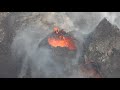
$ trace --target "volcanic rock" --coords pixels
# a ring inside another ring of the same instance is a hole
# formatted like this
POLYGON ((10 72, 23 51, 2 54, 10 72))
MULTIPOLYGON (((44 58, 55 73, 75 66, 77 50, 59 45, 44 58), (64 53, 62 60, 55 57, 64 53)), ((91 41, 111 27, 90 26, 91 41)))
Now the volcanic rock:
POLYGON ((112 78, 116 77, 120 77, 120 62, 119 57, 120 59, 120 32, 119 28, 115 25, 112 25, 105 17, 98 25, 92 33, 90 33, 87 39, 85 44, 86 44, 85 54, 90 60, 94 60, 93 61, 98 63, 99 65, 100 71, 103 76, 104 77, 109 78, 114 77, 112 78))

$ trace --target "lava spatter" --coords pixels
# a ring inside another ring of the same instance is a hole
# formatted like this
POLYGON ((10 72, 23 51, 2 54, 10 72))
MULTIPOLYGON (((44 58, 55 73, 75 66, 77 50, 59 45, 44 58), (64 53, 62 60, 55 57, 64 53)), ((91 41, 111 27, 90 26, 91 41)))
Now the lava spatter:
POLYGON ((63 30, 61 30, 57 27, 54 27, 54 31, 52 35, 52 37, 51 35, 48 39, 49 46, 50 45, 53 47, 65 47, 69 49, 70 50, 75 50, 76 48, 74 41, 74 39, 68 34, 63 30))

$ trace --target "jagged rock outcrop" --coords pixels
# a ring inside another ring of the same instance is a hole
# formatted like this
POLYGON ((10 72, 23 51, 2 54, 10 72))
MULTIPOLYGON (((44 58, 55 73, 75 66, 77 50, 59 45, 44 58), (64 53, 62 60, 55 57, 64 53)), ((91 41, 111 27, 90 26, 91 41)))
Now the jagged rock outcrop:
POLYGON ((120 59, 119 61, 120 55, 120 32, 119 28, 115 25, 112 25, 105 17, 98 25, 95 29, 88 37, 86 41, 86 47, 85 54, 89 59, 94 61, 98 63, 100 67, 100 70, 103 76, 106 77, 120 77, 120 59))

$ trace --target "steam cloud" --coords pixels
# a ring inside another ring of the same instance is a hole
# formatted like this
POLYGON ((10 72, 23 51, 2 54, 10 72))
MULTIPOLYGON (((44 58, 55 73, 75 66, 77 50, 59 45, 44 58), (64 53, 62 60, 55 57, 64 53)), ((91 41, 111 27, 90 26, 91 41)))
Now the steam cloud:
MULTIPOLYGON (((21 78, 25 76, 29 67, 30 67, 31 77, 35 78, 38 77, 68 77, 62 72, 64 71, 64 67, 63 67, 59 64, 54 62, 51 56, 51 50, 50 50, 46 48, 38 48, 38 46, 42 39, 44 39, 51 31, 52 33, 52 29, 54 26, 58 26, 63 29, 67 31, 76 31, 78 32, 74 33, 74 37, 78 39, 80 42, 81 43, 79 47, 81 51, 78 52, 77 60, 73 60, 76 65, 78 64, 79 55, 82 53, 82 43, 84 43, 84 38, 83 40, 84 34, 88 34, 92 31, 94 30, 94 29, 103 17, 105 17, 111 22, 120 26, 120 22, 118 20, 119 15, 120 17, 120 13, 98 12, 66 12, 68 13, 62 12, 61 13, 55 12, 50 12, 42 13, 44 12, 38 13, 34 12, 30 17, 30 13, 26 14, 27 15, 20 19, 27 18, 32 20, 29 22, 25 22, 29 24, 26 26, 22 25, 18 27, 20 27, 19 30, 16 30, 16 35, 11 46, 11 49, 14 56, 14 57, 18 58, 15 60, 19 60, 22 61, 22 67, 18 76, 18 77, 22 77, 21 78), (38 16, 39 16, 38 18, 35 19, 35 17, 38 16), (31 21, 33 20, 36 19, 35 20, 34 22, 31 21)), ((78 73, 77 69, 70 77, 84 77, 82 74, 81 76, 80 69, 78 73)), ((69 68, 69 62, 67 65, 68 65, 69 68)))
MULTIPOLYGON (((51 50, 43 47, 40 48, 38 47, 42 39, 44 39, 51 31, 52 33, 52 28, 49 27, 49 25, 51 25, 55 24, 55 26, 60 26, 58 27, 62 28, 68 32, 68 31, 72 31, 73 25, 71 21, 70 22, 69 17, 67 17, 65 13, 44 13, 44 15, 39 18, 43 18, 38 22, 36 20, 37 24, 31 23, 26 28, 26 26, 19 28, 20 29, 16 31, 16 36, 15 36, 11 47, 12 49, 13 54, 17 59, 22 61, 22 67, 18 76, 18 77, 22 78, 22 77, 26 76, 28 69, 30 68, 31 75, 29 76, 34 78, 39 77, 72 77, 65 74, 64 71, 71 70, 72 72, 71 66, 70 68, 71 63, 73 66, 74 64, 77 65, 78 63, 78 59, 81 54, 79 51, 76 57, 78 58, 75 60, 69 60, 67 64, 65 66, 55 62, 54 61, 51 55, 51 50), (56 17, 57 15, 57 19, 56 17)), ((82 43, 84 41, 81 41, 81 45, 82 43)), ((82 45, 81 46, 82 48, 82 45)))
POLYGON ((82 33, 87 34, 88 34, 92 31, 94 30, 94 29, 104 17, 108 19, 112 24, 117 25, 120 29, 120 12, 67 12, 67 14, 73 22, 75 26, 77 29, 78 30, 82 31, 82 33))

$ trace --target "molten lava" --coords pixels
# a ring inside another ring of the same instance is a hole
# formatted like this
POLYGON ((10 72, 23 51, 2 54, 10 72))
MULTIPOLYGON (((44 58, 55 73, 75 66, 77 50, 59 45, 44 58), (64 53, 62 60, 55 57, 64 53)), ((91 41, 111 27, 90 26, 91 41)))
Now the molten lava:
POLYGON ((49 45, 53 46, 54 47, 65 47, 69 49, 70 50, 75 50, 76 48, 75 44, 72 37, 69 35, 64 31, 63 30, 59 30, 59 28, 58 27, 54 27, 54 31, 52 37, 49 37, 48 40, 49 45))

